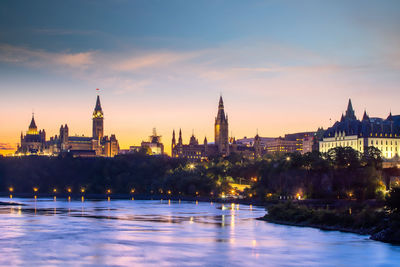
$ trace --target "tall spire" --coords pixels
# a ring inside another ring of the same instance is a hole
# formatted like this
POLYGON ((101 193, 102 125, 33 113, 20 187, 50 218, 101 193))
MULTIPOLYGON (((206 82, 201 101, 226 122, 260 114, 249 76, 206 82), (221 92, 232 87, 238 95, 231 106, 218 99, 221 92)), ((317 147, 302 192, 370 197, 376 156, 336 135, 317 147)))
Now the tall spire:
POLYGON ((32 117, 31 122, 29 128, 30 129, 37 129, 37 128, 34 117, 34 113, 32 113, 32 117))
POLYGON ((96 104, 93 114, 93 118, 103 118, 104 115, 102 109, 100 101, 100 98, 98 94, 97 96, 96 104))
POLYGON ((95 111, 102 111, 100 100, 99 94, 98 96, 97 94, 96 106, 95 107, 95 111))
POLYGON ((215 119, 214 132, 215 130, 215 144, 218 148, 219 154, 224 155, 228 155, 229 153, 229 148, 228 119, 227 115, 225 113, 224 109, 224 105, 222 95, 221 95, 219 100, 218 111, 217 115, 215 119))
POLYGON ((355 112, 352 105, 351 99, 349 99, 348 105, 345 116, 346 119, 356 119, 355 112))
POLYGON ((224 105, 222 95, 221 95, 219 100, 218 111, 216 119, 216 121, 220 121, 219 122, 227 120, 227 117, 225 116, 224 105))
POLYGON ((179 133, 178 144, 182 144, 182 133, 180 128, 179 133))
POLYGON ((99 94, 97 96, 96 105, 94 110, 93 113, 92 132, 92 138, 98 141, 102 140, 104 136, 104 114, 101 107, 99 94))
POLYGON ((38 133, 37 128, 34 117, 34 113, 32 113, 32 117, 28 130, 27 134, 33 135, 37 135, 38 133))
POLYGON ((366 110, 364 110, 364 112, 363 116, 362 121, 369 121, 369 117, 366 112, 366 110))

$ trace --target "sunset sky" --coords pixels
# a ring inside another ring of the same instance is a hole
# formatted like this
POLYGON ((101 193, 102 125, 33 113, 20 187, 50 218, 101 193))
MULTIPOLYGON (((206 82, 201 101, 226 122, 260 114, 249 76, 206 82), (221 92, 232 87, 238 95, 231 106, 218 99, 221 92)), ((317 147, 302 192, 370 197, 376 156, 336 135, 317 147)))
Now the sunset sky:
POLYGON ((96 87, 101 89, 100 95, 105 116, 105 135, 116 134, 122 149, 139 144, 151 134, 152 128, 156 127, 169 153, 172 131, 182 129, 185 144, 193 131, 201 143, 206 135, 209 141, 214 141, 213 126, 220 94, 223 95, 231 133, 237 138, 255 136, 257 129, 261 136, 270 137, 296 132, 316 130, 320 126, 325 128, 338 119, 346 107, 348 98, 352 99, 357 116, 361 116, 365 107, 370 116, 386 117, 390 111, 400 115, 400 1, 337 0, 333 1, 267 1, 175 1, 157 0, 130 1, 126 0, 35 1, 2 0, 0 7, 0 153, 5 154, 15 150, 21 133, 27 131, 33 110, 38 128, 46 130, 48 138, 58 133, 61 124, 68 124, 71 134, 91 136, 91 117, 96 98, 96 87))

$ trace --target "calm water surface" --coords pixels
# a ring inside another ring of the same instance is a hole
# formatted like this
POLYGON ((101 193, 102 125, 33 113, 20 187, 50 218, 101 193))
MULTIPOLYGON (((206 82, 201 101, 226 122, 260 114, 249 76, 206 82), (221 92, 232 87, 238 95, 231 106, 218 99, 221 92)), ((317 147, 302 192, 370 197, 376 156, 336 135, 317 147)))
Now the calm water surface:
POLYGON ((92 266, 217 266, 400 266, 400 247, 369 240, 367 236, 336 232, 321 231, 317 229, 276 225, 254 219, 264 215, 265 211, 261 208, 244 205, 225 205, 210 203, 155 201, 124 200, 98 201, 73 201, 46 199, 12 199, 0 198, 1 202, 16 202, 11 206, 0 206, 0 266, 77 266, 81 265, 92 266))

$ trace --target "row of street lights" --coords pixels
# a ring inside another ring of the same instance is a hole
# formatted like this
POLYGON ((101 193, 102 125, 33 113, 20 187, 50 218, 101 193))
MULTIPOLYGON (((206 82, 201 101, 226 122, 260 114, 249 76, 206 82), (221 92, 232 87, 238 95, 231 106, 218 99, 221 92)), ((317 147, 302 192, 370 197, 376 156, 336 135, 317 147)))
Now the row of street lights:
MULTIPOLYGON (((8 188, 10 194, 10 198, 12 198, 13 197, 14 187, 13 188, 12 186, 8 188)), ((36 200, 36 194, 38 193, 39 189, 38 187, 34 187, 32 188, 35 195, 34 196, 36 200)), ((83 187, 80 188, 80 193, 83 195, 86 191, 87 190, 83 187)), ((72 192, 72 188, 68 187, 67 189, 66 187, 66 192, 69 194, 73 193, 72 192)), ((111 189, 106 189, 106 194, 111 194, 111 189)), ((54 188, 53 191, 54 194, 57 194, 58 192, 57 188, 54 188)), ((131 194, 135 193, 135 189, 133 187, 130 191, 131 194)), ((169 193, 172 191, 168 191, 169 193)))

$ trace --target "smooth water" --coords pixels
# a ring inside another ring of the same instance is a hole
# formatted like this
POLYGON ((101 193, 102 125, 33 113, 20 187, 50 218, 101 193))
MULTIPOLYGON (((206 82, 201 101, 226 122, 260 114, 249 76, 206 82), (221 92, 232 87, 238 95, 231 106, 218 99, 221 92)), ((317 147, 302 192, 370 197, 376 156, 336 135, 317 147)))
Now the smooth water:
POLYGON ((370 240, 366 236, 330 231, 321 231, 317 229, 277 225, 255 219, 265 214, 264 209, 245 205, 224 205, 213 203, 192 202, 124 200, 98 201, 73 201, 46 199, 11 199, 0 198, 0 202, 14 202, 26 205, 0 206, 0 266, 76 266, 80 265, 93 266, 137 266, 141 265, 172 266, 380 266, 400 266, 400 246, 395 246, 370 240))

